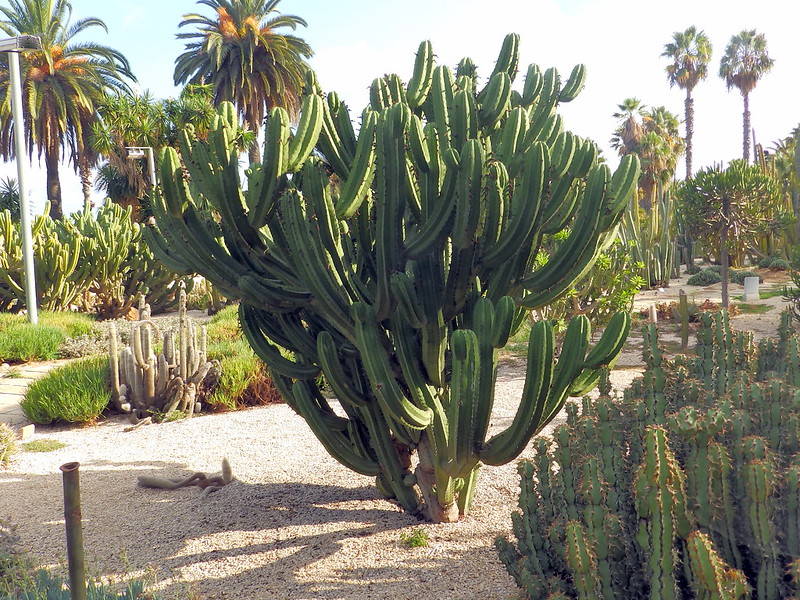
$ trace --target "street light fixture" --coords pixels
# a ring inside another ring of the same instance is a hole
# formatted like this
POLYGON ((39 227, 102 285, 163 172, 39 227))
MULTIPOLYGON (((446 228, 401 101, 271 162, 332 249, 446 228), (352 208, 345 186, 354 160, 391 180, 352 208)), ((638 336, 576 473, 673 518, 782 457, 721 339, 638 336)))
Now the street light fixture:
POLYGON ((6 52, 8 56, 12 112, 14 124, 15 154, 17 164, 20 210, 20 220, 23 250, 23 260, 26 296, 26 304, 29 322, 33 324, 38 323, 38 318, 31 224, 25 177, 25 136, 23 128, 22 89, 20 73, 19 52, 25 50, 38 49, 42 48, 40 36, 23 35, 0 40, 0 52, 6 52))
POLYGON ((151 147, 126 147, 127 155, 127 160, 140 160, 146 157, 148 161, 148 168, 151 186, 155 188, 157 184, 153 148, 151 147))

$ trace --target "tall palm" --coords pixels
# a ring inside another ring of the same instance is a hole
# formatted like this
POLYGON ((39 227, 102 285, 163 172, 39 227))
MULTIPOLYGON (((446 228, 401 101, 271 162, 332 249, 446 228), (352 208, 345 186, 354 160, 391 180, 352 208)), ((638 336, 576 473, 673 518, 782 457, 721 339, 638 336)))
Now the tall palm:
MULTIPOLYGON (((4 20, 0 21, 0 30, 9 35, 41 35, 42 49, 21 56, 23 103, 27 110, 25 125, 28 151, 32 157, 34 146, 40 159, 44 156, 47 181, 47 197, 50 204, 50 215, 54 218, 62 218, 61 186, 58 172, 59 160, 66 154, 83 178, 88 179, 92 155, 88 145, 88 132, 96 114, 96 103, 106 88, 127 89, 125 78, 135 81, 128 62, 121 53, 109 47, 89 42, 77 42, 73 39, 93 26, 108 31, 102 20, 91 17, 70 23, 73 8, 68 0, 8 0, 9 7, 0 7, 4 20)), ((0 154, 6 159, 14 155, 9 86, 6 78, 0 78, 0 154)))
POLYGON ((620 121, 610 143, 620 156, 635 154, 639 157, 642 168, 641 176, 639 182, 641 207, 649 211, 655 198, 659 184, 665 185, 673 178, 678 159, 684 150, 684 142, 678 133, 679 122, 676 116, 664 107, 646 108, 637 98, 626 98, 613 115, 620 121))
POLYGON ((649 198, 652 206, 659 185, 665 186, 673 179, 678 161, 685 149, 685 143, 679 134, 679 119, 664 106, 643 110, 643 126, 645 133, 636 151, 640 158, 642 165, 642 176, 640 183, 645 198, 649 198))
POLYGON ((661 55, 673 60, 666 68, 669 82, 671 87, 675 85, 686 91, 685 105, 686 145, 685 152, 686 178, 690 178, 692 174, 694 122, 694 101, 692 93, 697 84, 707 77, 709 64, 712 52, 712 46, 705 33, 692 26, 681 32, 673 32, 673 40, 664 46, 664 51, 661 55))
POLYGON ((744 30, 733 36, 726 47, 720 66, 719 75, 724 79, 729 90, 735 87, 739 90, 743 98, 743 160, 750 162, 750 153, 751 117, 749 106, 749 95, 755 87, 760 78, 770 71, 774 63, 773 59, 768 56, 767 43, 764 34, 757 34, 755 30, 744 30))
MULTIPOLYGON (((186 14, 179 27, 196 26, 198 31, 177 34, 179 38, 190 40, 186 45, 186 51, 177 57, 174 75, 175 83, 212 84, 214 104, 231 100, 237 107, 247 127, 257 134, 268 110, 274 106, 283 106, 292 116, 297 114, 304 75, 308 67, 306 60, 314 54, 304 39, 280 31, 287 29, 295 30, 298 25, 306 26, 306 21, 297 16, 280 14, 277 8, 280 0, 198 0, 198 4, 207 6, 215 11, 216 15, 210 18, 199 14, 186 14)), ((250 150, 251 161, 260 162, 260 151, 255 143, 250 150)))
POLYGON ((620 122, 611 140, 611 146, 622 156, 633 153, 639 144, 644 133, 641 121, 644 109, 641 102, 638 98, 631 97, 625 99, 622 103, 618 105, 618 111, 612 114, 620 122))

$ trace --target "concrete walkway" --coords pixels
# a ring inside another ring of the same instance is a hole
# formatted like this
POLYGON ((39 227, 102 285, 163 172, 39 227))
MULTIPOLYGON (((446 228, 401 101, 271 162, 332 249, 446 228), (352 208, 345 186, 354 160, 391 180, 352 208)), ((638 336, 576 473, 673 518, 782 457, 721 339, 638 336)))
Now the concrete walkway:
POLYGON ((27 388, 32 382, 48 373, 51 369, 67 362, 66 360, 19 364, 10 366, 4 365, 0 368, 0 423, 6 423, 16 428, 29 424, 22 411, 20 404, 27 388))

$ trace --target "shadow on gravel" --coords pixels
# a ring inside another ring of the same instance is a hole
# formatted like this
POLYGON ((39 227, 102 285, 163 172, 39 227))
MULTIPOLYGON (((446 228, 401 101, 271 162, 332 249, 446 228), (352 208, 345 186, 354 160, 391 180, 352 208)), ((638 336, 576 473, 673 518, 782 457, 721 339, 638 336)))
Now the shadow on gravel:
MULTIPOLYGON (((84 540, 89 574, 118 579, 148 573, 162 582, 162 597, 185 599, 187 586, 199 593, 194 598, 280 599, 353 598, 413 598, 424 589, 424 582, 443 575, 449 562, 460 560, 450 551, 447 556, 429 556, 412 570, 386 567, 394 562, 393 554, 403 554, 396 560, 418 560, 428 549, 407 549, 399 543, 399 530, 420 523, 390 502, 380 499, 373 486, 350 487, 284 482, 251 483, 235 481, 204 499, 194 486, 173 491, 137 487, 135 478, 140 474, 174 477, 189 475, 183 465, 162 461, 117 462, 97 460, 81 464, 80 471, 84 540), (372 567, 359 558, 358 539, 390 532, 381 542, 388 557, 384 564, 372 567), (351 546, 337 567, 314 575, 315 564, 338 554, 346 544, 351 546)), ((34 475, 0 471, 0 518, 8 518, 16 524, 26 550, 47 567, 66 564, 61 473, 34 475)))

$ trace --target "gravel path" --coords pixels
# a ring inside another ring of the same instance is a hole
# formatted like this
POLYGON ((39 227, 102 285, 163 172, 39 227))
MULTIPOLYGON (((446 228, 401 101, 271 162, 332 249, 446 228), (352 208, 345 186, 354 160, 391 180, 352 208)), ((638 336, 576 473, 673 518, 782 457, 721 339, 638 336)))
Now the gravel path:
MULTIPOLYGON (((513 598, 519 591, 497 558, 493 538, 509 533, 519 488, 515 464, 484 468, 471 515, 458 523, 441 525, 422 523, 400 511, 396 505, 378 498, 372 480, 345 469, 327 454, 303 421, 284 405, 274 405, 239 412, 211 415, 124 432, 128 423, 120 417, 90 428, 39 427, 36 436, 61 440, 67 447, 44 454, 21 453, 9 470, 0 470, 0 516, 17 524, 25 547, 46 565, 65 564, 65 547, 60 464, 80 461, 85 546, 90 574, 118 578, 129 575, 154 577, 163 597, 248 600, 387 599, 431 599, 497 600, 513 598), (218 472, 224 456, 230 461, 237 481, 204 499, 196 488, 167 491, 138 488, 135 479, 140 474, 177 477, 196 471, 218 472), (401 543, 401 535, 422 527, 431 540, 428 548, 408 548, 401 543)), ((512 420, 525 375, 521 363, 505 361, 500 371, 493 427, 503 427, 512 420)), ((757 331, 776 331, 780 300, 771 300, 777 307, 764 315, 736 317, 734 327, 757 331)), ((621 390, 639 373, 635 350, 619 363, 631 367, 614 371, 613 380, 621 390)))
MULTIPOLYGON (((371 479, 353 473, 330 458, 302 420, 285 405, 273 405, 245 411, 213 415, 126 431, 127 422, 120 418, 87 428, 39 427, 37 436, 60 440, 68 446, 48 454, 21 453, 10 469, 0 472, 0 518, 12 518, 27 549, 46 564, 57 565, 66 562, 60 465, 73 461, 80 462, 84 538, 90 574, 121 578, 126 571, 138 576, 155 576, 164 596, 185 598, 190 590, 202 598, 301 600, 374 598, 381 599, 509 599, 518 591, 498 559, 493 544, 494 537, 510 532, 510 515, 519 494, 515 463, 483 471, 472 514, 457 524, 434 525, 417 521, 388 501, 379 499, 371 479), (164 491, 136 487, 137 474, 177 477, 195 471, 218 472, 223 456, 229 459, 237 481, 203 499, 196 488, 164 491), (409 548, 401 543, 401 535, 421 526, 431 539, 428 548, 409 548)), ((522 381, 521 364, 509 362, 500 373, 494 427, 505 425, 513 416, 522 381)))

